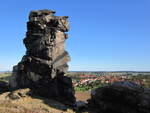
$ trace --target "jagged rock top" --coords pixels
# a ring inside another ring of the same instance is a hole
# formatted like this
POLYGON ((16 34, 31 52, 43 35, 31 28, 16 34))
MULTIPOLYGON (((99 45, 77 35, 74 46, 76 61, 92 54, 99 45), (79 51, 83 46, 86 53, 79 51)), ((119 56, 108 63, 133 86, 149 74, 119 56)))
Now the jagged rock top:
MULTIPOLYGON (((69 29, 69 24, 67 20, 68 16, 57 16, 53 15, 55 14, 55 11, 51 10, 44 9, 46 10, 40 10, 36 11, 36 10, 30 12, 29 17, 29 22, 39 22, 43 24, 45 24, 45 28, 47 26, 53 28, 51 27, 56 28, 57 28, 62 31, 65 32, 67 32, 69 29)), ((44 27, 43 28, 44 30, 44 27)))
POLYGON ((29 15, 32 17, 33 16, 35 16, 40 15, 38 16, 43 15, 49 15, 53 14, 51 15, 55 14, 55 11, 51 10, 44 9, 46 10, 40 10, 36 11, 36 10, 31 11, 29 15))

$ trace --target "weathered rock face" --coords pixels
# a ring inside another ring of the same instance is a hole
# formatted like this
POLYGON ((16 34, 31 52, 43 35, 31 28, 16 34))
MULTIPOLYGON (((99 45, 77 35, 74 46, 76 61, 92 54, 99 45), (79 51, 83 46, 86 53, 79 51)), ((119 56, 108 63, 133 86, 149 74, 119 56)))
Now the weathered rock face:
POLYGON ((91 96, 93 97, 89 100, 89 107, 94 108, 92 109, 97 110, 98 113, 100 112, 105 113, 150 113, 150 89, 147 89, 140 86, 131 82, 117 82, 111 85, 99 88, 95 90, 91 96))
POLYGON ((66 33, 69 29, 69 25, 67 19, 69 17, 65 16, 60 17, 58 16, 54 16, 55 12, 50 10, 40 10, 36 11, 31 11, 29 16, 29 20, 27 23, 27 30, 25 39, 23 41, 27 50, 21 61, 22 62, 19 62, 17 66, 14 66, 13 71, 13 75, 11 79, 10 80, 10 87, 13 88, 24 88, 28 87, 34 91, 36 93, 42 96, 50 97, 58 99, 63 101, 64 99, 66 103, 71 103, 73 104, 75 102, 74 91, 72 84, 71 78, 64 76, 64 73, 68 70, 68 66, 67 63, 70 59, 67 52, 65 50, 65 40, 67 39, 67 35, 66 33))
POLYGON ((1 81, 0 82, 0 94, 5 92, 9 91, 9 86, 7 82, 1 81))

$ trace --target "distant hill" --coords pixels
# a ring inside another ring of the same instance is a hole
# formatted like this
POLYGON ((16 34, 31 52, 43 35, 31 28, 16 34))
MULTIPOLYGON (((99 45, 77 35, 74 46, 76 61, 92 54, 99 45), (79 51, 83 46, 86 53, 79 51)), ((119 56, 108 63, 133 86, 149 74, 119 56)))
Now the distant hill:
POLYGON ((0 71, 0 73, 12 73, 12 71, 0 71))
POLYGON ((68 74, 80 74, 93 75, 91 74, 98 75, 150 75, 150 71, 69 71, 68 74))

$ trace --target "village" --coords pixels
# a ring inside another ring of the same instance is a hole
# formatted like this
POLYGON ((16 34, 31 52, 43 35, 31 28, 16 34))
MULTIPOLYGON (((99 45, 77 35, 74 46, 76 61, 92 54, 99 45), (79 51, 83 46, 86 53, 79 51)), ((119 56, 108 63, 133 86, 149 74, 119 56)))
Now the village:
POLYGON ((147 78, 145 77, 139 76, 123 75, 104 75, 100 76, 94 75, 80 75, 76 77, 71 78, 73 79, 73 85, 77 91, 78 90, 84 91, 94 89, 100 86, 102 86, 114 83, 115 82, 124 81, 128 81, 133 82, 137 84, 142 86, 146 86, 149 87, 149 84, 147 84, 149 80, 149 77, 147 74, 148 77, 147 78))

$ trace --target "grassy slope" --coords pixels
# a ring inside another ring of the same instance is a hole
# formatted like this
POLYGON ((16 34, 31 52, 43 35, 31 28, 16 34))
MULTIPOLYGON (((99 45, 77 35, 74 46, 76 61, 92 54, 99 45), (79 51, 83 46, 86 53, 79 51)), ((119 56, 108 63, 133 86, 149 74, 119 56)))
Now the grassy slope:
POLYGON ((7 92, 0 95, 0 113, 74 113, 73 110, 72 110, 68 108, 64 105, 56 101, 41 97, 35 97, 37 98, 33 97, 27 96, 20 99, 14 100, 8 99, 7 96, 9 93, 7 92))

